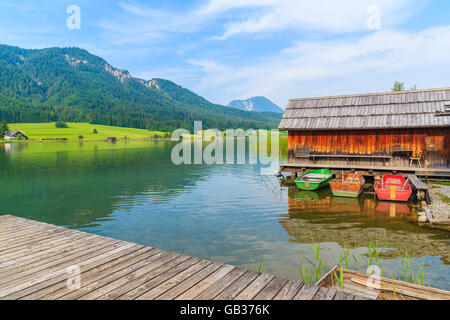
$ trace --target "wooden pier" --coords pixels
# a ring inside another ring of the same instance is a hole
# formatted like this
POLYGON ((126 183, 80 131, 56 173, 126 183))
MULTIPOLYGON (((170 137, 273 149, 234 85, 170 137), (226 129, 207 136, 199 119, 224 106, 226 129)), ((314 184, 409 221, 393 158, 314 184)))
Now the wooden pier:
POLYGON ((425 178, 426 175, 429 179, 450 180, 450 169, 444 168, 427 168, 390 166, 379 166, 355 164, 333 164, 329 163, 323 164, 297 163, 287 163, 280 166, 279 173, 288 172, 293 174, 294 176, 305 171, 320 168, 324 168, 329 170, 336 174, 343 172, 341 171, 350 172, 357 172, 364 176, 377 176, 388 174, 398 174, 406 176, 410 175, 414 175, 420 178, 425 178))
POLYGON ((0 299, 5 300, 21 299, 68 300, 107 300, 111 299, 168 300, 299 300, 356 300, 367 299, 361 296, 345 293, 335 289, 316 286, 259 273, 233 266, 188 256, 66 228, 51 225, 9 215, 2 215, 0 219, 0 299))

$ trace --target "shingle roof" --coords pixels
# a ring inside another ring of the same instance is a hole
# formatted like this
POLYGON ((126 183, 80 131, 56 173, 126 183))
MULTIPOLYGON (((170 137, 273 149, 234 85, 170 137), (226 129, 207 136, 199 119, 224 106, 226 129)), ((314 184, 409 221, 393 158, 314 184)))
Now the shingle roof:
POLYGON ((14 136, 20 132, 18 131, 7 131, 3 133, 5 134, 3 135, 8 136, 14 136))
POLYGON ((279 129, 286 130, 368 129, 387 128, 446 127, 450 126, 450 88, 425 90, 354 95, 313 98, 291 99, 280 122, 279 129))

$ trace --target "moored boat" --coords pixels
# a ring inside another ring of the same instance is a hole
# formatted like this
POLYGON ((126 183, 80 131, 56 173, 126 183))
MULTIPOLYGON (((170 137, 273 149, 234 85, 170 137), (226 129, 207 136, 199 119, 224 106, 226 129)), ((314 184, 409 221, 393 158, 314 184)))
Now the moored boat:
POLYGON ((301 176, 296 179, 296 185, 299 189, 306 190, 315 190, 320 189, 328 185, 333 178, 333 174, 331 171, 324 169, 318 169, 307 172, 301 176))
POLYGON ((377 183, 375 189, 378 199, 382 200, 395 201, 408 201, 408 200, 412 193, 412 189, 410 184, 407 179, 402 176, 396 175, 386 175, 381 178, 377 183))
POLYGON ((343 173, 338 175, 335 179, 330 182, 331 189, 334 196, 345 197, 349 197, 356 198, 362 193, 365 182, 365 180, 363 176, 357 173, 343 173))

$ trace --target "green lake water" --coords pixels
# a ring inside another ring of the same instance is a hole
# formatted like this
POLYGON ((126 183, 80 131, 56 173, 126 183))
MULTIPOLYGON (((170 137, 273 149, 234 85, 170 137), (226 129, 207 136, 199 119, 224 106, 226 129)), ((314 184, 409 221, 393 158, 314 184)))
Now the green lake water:
MULTIPOLYGON (((267 259, 268 272, 295 280, 299 279, 298 269, 301 264, 301 255, 310 256, 311 237, 321 246, 325 264, 331 266, 337 265, 343 247, 357 248, 361 254, 365 254, 370 238, 377 239, 379 247, 387 248, 380 262, 387 276, 399 269, 398 250, 405 250, 420 263, 425 264, 425 283, 435 287, 450 290, 450 232, 419 226, 415 223, 415 206, 376 201, 373 194, 367 194, 358 199, 333 199, 328 188, 319 192, 301 192, 294 187, 283 185, 274 175, 261 175, 259 165, 173 165, 170 156, 174 143, 166 141, 127 142, 109 144, 102 142, 79 142, 0 144, 0 214, 10 214, 119 239, 256 270, 257 263, 267 259)), ((364 263, 360 263, 360 271, 365 271, 364 263)))

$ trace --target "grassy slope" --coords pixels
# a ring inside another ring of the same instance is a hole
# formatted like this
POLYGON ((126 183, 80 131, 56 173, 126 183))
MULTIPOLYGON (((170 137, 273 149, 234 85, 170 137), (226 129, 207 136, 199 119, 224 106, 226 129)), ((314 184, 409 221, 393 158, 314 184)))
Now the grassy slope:
POLYGON ((115 137, 118 139, 123 139, 126 137, 129 139, 145 139, 156 134, 164 135, 164 132, 154 131, 150 131, 143 129, 139 129, 90 124, 88 123, 67 123, 68 128, 56 128, 54 122, 52 123, 25 123, 9 124, 9 130, 23 130, 29 139, 37 140, 42 139, 48 139, 65 138, 68 140, 79 140, 79 136, 82 135, 84 140, 103 140, 109 137, 115 137), (97 134, 92 133, 94 128, 97 130, 97 134))

